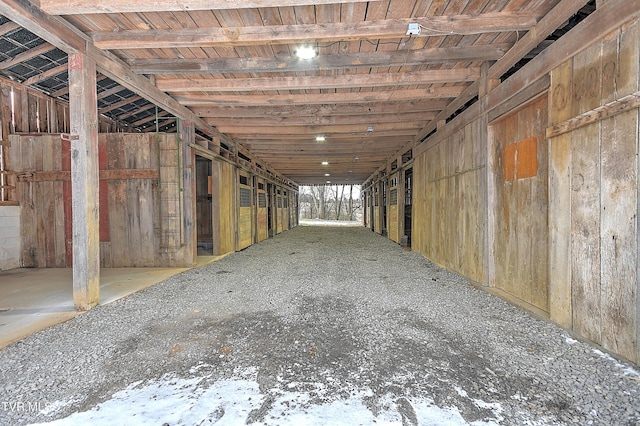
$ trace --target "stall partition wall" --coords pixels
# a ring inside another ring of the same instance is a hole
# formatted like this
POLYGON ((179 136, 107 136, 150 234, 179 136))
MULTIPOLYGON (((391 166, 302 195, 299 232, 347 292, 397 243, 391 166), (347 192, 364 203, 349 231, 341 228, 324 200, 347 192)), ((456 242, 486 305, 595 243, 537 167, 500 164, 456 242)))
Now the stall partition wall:
MULTIPOLYGON (((182 151, 177 134, 130 134, 99 134, 100 198, 100 262, 102 267, 151 266, 187 266, 194 262, 193 244, 189 243, 191 219, 184 217, 183 186, 191 183, 184 182, 181 170, 183 166, 182 151)), ((70 142, 56 135, 11 135, 12 165, 17 174, 16 193, 21 206, 21 265, 25 267, 71 267, 72 253, 70 155, 70 142)))

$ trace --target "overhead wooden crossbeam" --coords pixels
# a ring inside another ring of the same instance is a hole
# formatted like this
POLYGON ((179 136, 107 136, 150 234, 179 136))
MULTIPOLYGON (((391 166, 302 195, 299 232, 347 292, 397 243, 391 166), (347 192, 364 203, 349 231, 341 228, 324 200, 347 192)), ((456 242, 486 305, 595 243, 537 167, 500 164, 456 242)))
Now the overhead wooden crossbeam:
POLYGON ((463 61, 487 61, 500 59, 508 50, 511 44, 497 44, 493 45, 478 45, 459 47, 429 48, 414 50, 380 51, 373 54, 356 54, 320 55, 312 61, 301 60, 294 56, 283 58, 248 58, 166 59, 131 59, 127 61, 133 72, 140 74, 190 74, 229 73, 241 70, 246 73, 263 72, 291 72, 314 71, 341 69, 350 69, 362 67, 378 67, 409 66, 431 64, 453 63, 463 61))
POLYGON ((286 77, 213 79, 157 79, 156 86, 161 90, 168 92, 185 92, 189 91, 198 92, 227 92, 285 90, 298 90, 331 89, 362 87, 376 87, 406 85, 422 85, 476 81, 480 75, 480 68, 457 68, 401 73, 353 74, 329 76, 308 76, 286 77))
POLYGON ((536 16, 525 13, 498 12, 475 15, 459 15, 368 21, 352 23, 339 22, 335 23, 268 26, 224 27, 188 29, 150 30, 127 30, 94 32, 90 33, 95 46, 102 49, 133 49, 230 46, 239 46, 301 43, 305 41, 322 42, 387 39, 392 38, 405 39, 409 23, 416 23, 422 26, 421 36, 465 35, 519 31, 527 31, 537 23, 536 16))
POLYGON ((445 99, 426 102, 419 100, 389 103, 372 103, 344 104, 306 105, 271 106, 267 108, 255 106, 247 106, 233 107, 223 106, 195 107, 191 108, 194 113, 202 118, 215 117, 240 118, 244 117, 253 118, 277 118, 294 116, 299 117, 311 116, 346 115, 375 115, 386 114, 395 115, 410 112, 428 112, 439 111, 445 108, 448 103, 445 99))
POLYGON ((147 78, 133 73, 123 61, 107 52, 95 48, 85 35, 63 19, 49 15, 27 1, 19 0, 2 0, 0 4, 0 14, 13 21, 34 34, 42 38, 68 54, 79 53, 84 53, 94 60, 101 73, 118 82, 133 92, 156 104, 162 108, 181 118, 192 122, 204 132, 210 135, 224 138, 229 143, 236 144, 232 139, 220 134, 217 130, 212 128, 205 122, 165 93, 156 88, 147 78))
POLYGON ((284 105, 337 104, 371 102, 392 102, 397 101, 420 100, 427 102, 432 99, 455 98, 461 94, 467 86, 452 86, 434 87, 426 89, 400 89, 389 92, 364 92, 305 94, 281 95, 216 95, 210 94, 206 95, 200 94, 180 95, 174 98, 183 105, 194 106, 218 106, 222 105, 237 106, 265 106, 284 105))
POLYGON ((24 86, 29 86, 40 82, 48 79, 56 75, 61 74, 68 71, 68 64, 63 64, 43 72, 23 81, 24 86))
POLYGON ((295 6, 366 2, 370 0, 165 0, 143 1, 117 0, 40 0, 40 8, 51 15, 91 14, 98 13, 124 13, 147 12, 186 11, 251 8, 261 8, 295 6))
MULTIPOLYGON (((333 125, 354 124, 366 124, 390 122, 395 122, 399 121, 398 115, 393 114, 384 114, 380 115, 351 115, 341 116, 337 115, 325 116, 301 116, 281 117, 277 118, 271 117, 253 118, 249 119, 245 118, 210 118, 206 120, 217 127, 224 126, 254 126, 258 127, 265 126, 289 126, 293 125, 300 126, 333 125)), ((400 115, 401 121, 427 121, 432 119, 436 116, 435 112, 407 112, 400 115)))

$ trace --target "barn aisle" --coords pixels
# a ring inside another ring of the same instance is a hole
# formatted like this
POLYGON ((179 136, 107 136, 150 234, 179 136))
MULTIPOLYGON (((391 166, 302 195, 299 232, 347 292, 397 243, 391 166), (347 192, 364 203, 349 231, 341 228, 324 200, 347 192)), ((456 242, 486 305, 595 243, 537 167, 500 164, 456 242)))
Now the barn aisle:
POLYGON ((640 420, 640 373, 629 364, 615 360, 591 345, 576 341, 566 332, 470 285, 467 280, 362 227, 297 227, 204 267, 192 269, 123 299, 96 308, 65 323, 49 328, 0 350, 0 391, 4 397, 0 410, 0 424, 22 424, 53 421, 57 424, 182 424, 347 425, 364 424, 637 424, 640 420))

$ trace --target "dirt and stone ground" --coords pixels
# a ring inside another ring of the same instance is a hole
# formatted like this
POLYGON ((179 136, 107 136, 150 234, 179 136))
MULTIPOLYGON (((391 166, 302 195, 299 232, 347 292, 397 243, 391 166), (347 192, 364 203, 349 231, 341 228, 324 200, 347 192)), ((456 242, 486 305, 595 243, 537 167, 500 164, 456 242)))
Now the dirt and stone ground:
POLYGON ((68 322, 46 330, 0 350, 0 425, 11 425, 58 420, 57 424, 265 424, 270 425, 303 424, 484 424, 561 424, 640 425, 640 374, 631 365, 608 356, 594 346, 576 341, 566 332, 470 285, 467 280, 361 227, 298 227, 205 267, 190 270, 122 300, 95 309, 68 322))

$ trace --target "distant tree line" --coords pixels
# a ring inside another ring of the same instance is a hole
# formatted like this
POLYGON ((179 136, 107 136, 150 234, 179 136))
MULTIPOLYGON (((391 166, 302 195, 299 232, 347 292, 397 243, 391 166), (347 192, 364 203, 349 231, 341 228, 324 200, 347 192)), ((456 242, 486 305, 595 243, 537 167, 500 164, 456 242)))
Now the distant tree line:
POLYGON ((362 208, 359 185, 319 185, 317 186, 301 186, 299 189, 299 213, 301 219, 316 219, 333 220, 356 221, 361 220, 362 208))

